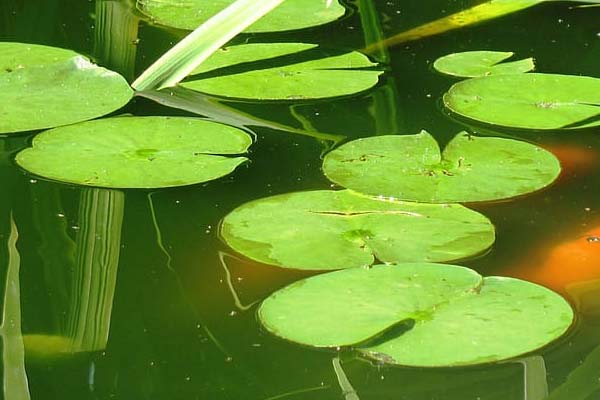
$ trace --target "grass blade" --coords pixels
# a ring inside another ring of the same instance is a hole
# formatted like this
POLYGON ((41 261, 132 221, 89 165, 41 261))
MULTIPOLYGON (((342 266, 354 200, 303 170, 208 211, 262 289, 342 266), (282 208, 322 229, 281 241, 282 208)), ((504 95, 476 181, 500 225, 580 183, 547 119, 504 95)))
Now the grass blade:
POLYGON ((160 89, 176 85, 213 53, 242 31, 283 2, 284 0, 238 0, 211 18, 195 30, 165 54, 145 71, 132 85, 134 89, 140 91, 145 90, 160 89))

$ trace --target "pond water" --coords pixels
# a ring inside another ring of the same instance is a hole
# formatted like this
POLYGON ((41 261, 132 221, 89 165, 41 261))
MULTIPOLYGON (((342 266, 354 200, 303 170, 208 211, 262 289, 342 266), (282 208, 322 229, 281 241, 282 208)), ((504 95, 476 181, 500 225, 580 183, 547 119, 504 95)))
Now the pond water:
MULTIPOLYGON (((571 283, 600 277, 600 246, 585 233, 600 226, 600 142, 599 129, 557 132, 527 132, 469 125, 445 112, 440 98, 455 80, 432 71, 434 59, 453 52, 484 49, 514 51, 519 58, 535 56, 538 71, 599 77, 600 39, 597 8, 574 8, 574 3, 551 2, 472 27, 391 47, 389 69, 375 89, 346 98, 291 104, 214 101, 269 123, 250 127, 256 138, 247 163, 228 176, 205 184, 158 190, 111 190, 79 187, 40 179, 16 167, 13 156, 28 145, 36 132, 0 137, 0 174, 3 187, 0 197, 0 263, 4 288, 11 251, 7 251, 17 228, 20 271, 21 328, 26 346, 26 375, 31 399, 211 399, 350 399, 539 400, 549 391, 553 399, 600 399, 600 288, 589 284, 569 298, 577 310, 577 321, 563 338, 523 358, 484 366, 448 368, 402 368, 373 363, 344 352, 338 364, 336 351, 310 349, 278 339, 259 327, 255 305, 271 292, 310 274, 252 262, 227 247, 218 236, 219 221, 230 211, 248 201, 274 194, 333 187, 320 170, 322 156, 333 144, 327 137, 295 134, 276 129, 276 123, 350 139, 385 134, 413 134, 425 128, 443 143, 463 129, 480 134, 519 138, 553 150, 562 161, 564 172, 551 187, 521 198, 471 206, 492 219, 498 236, 491 252, 460 263, 486 275, 515 275, 545 285, 561 282, 561 269, 534 270, 551 251, 581 238, 590 255, 582 275, 563 273, 571 283), (74 335, 86 352, 60 353, 62 337, 74 335), (356 392, 344 391, 346 378, 356 392)), ((55 45, 75 50, 132 79, 185 34, 129 16, 116 1, 46 0, 42 1, 4 0, 0 5, 0 40, 55 45)), ((387 36, 473 5, 466 1, 376 0, 375 5, 387 36)), ((355 4, 350 1, 348 15, 335 23, 298 32, 267 35, 268 40, 311 42, 349 49, 362 49, 365 39, 355 4)), ((139 97, 114 114, 155 115, 196 115, 139 97)), ((556 262, 568 271, 578 249, 568 249, 556 262)), ((15 368, 5 360, 4 380, 15 383, 15 368)), ((266 40, 264 35, 244 35, 237 42, 266 40)), ((8 400, 27 399, 23 393, 4 391, 8 400)))

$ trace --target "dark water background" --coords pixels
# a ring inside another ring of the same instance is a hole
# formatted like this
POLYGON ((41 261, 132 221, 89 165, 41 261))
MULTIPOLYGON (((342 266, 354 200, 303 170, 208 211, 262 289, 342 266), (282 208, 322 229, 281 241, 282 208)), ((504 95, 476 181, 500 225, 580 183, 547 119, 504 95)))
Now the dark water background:
MULTIPOLYGON (((330 188, 319 167, 327 142, 266 128, 254 128, 257 139, 250 152, 251 162, 227 177, 206 184, 155 191, 110 191, 76 187, 34 178, 14 166, 12 156, 29 143, 34 133, 0 138, 0 269, 4 288, 11 215, 19 230, 22 330, 29 348, 25 365, 32 400, 72 399, 191 400, 344 399, 332 362, 337 352, 309 349, 279 340, 260 330, 252 303, 307 274, 259 265, 233 253, 218 238, 218 223, 231 209, 256 198, 299 190, 330 188), (49 350, 51 338, 92 329, 90 351, 60 356, 49 350), (95 249, 104 267, 84 272, 86 250, 95 249), (113 204, 114 209, 94 210, 93 205, 113 204), (72 328, 73 320, 84 328, 72 328)), ((355 138, 381 134, 411 134, 425 128, 443 143, 464 128, 480 133, 516 137, 542 145, 578 147, 589 152, 597 163, 600 152, 600 129, 561 133, 528 133, 470 127, 444 113, 439 98, 455 80, 433 73, 431 63, 438 57, 452 52, 487 49, 514 51, 518 57, 535 56, 538 71, 600 76, 600 9, 572 9, 573 3, 557 2, 542 5, 470 28, 392 48, 389 72, 375 90, 349 98, 298 104, 257 104, 232 102, 227 105, 265 119, 297 127, 310 126, 318 131, 355 138)), ((103 0, 2 0, 0 7, 0 40, 45 44, 74 49, 132 78, 183 36, 183 32, 121 18, 107 11, 115 2, 103 0)), ((492 276, 533 259, 534 255, 600 223, 598 206, 600 170, 592 168, 568 170, 554 186, 524 198, 473 207, 487 215, 497 227, 497 241, 490 253, 462 264, 492 276)), ((499 400, 541 399, 530 391, 536 370, 524 361, 454 369, 421 369, 381 366, 342 354, 343 369, 362 400, 388 399, 499 400)), ((544 357, 548 388, 558 400, 600 399, 600 310, 594 307, 592 302, 565 337, 532 355, 544 357)), ((377 0, 376 5, 387 36, 471 5, 464 1, 377 0)), ((294 40, 357 49, 364 45, 359 15, 350 11, 343 21, 295 33, 243 36, 240 41, 294 40)), ((138 98, 120 112, 142 115, 194 115, 138 98)))

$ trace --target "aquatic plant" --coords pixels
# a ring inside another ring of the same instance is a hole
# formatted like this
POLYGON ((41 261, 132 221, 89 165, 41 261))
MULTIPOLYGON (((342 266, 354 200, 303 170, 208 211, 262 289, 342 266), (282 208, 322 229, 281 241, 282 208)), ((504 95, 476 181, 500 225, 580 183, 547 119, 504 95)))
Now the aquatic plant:
POLYGON ((510 278, 496 277, 483 277, 468 268, 445 264, 407 263, 395 265, 377 265, 370 268, 352 268, 311 277, 292 284, 274 293, 261 304, 258 314, 263 325, 272 333, 284 339, 310 346, 335 348, 341 346, 351 347, 366 356, 390 364, 424 367, 443 367, 487 363, 511 358, 537 349, 559 337, 568 329, 573 320, 573 310, 563 298, 550 290, 528 282, 510 278))
MULTIPOLYGON (((540 348, 565 333, 574 316, 566 300, 551 291, 521 280, 482 276, 467 268, 426 262, 446 262, 483 254, 495 241, 495 228, 487 217, 456 203, 503 199, 526 194, 549 186, 560 173, 560 164, 550 153, 529 143, 460 133, 442 150, 426 131, 413 136, 396 129, 389 135, 349 142, 330 152, 324 159, 323 172, 333 181, 351 190, 290 193, 245 203, 223 218, 220 235, 232 248, 253 260, 282 267, 312 270, 344 269, 300 281, 264 300, 258 312, 264 326, 274 334, 296 342, 319 347, 352 346, 365 356, 387 363, 416 366, 456 366, 503 360, 540 348), (334 327, 316 323, 323 319, 333 322, 334 327), (530 330, 525 341, 520 335, 525 328, 530 330)), ((243 163, 252 139, 241 130, 217 123, 188 118, 124 116, 86 121, 119 110, 135 93, 121 76, 96 66, 71 51, 8 43, 12 56, 0 56, 0 80, 12 98, 30 83, 41 88, 48 76, 68 76, 64 86, 52 88, 62 96, 92 94, 102 104, 86 103, 86 96, 72 99, 86 113, 78 114, 70 106, 63 118, 27 125, 41 106, 52 100, 33 93, 27 112, 17 109, 2 129, 4 133, 55 127, 36 136, 31 147, 16 155, 17 164, 38 176, 81 185, 116 188, 156 188, 196 184, 224 176, 243 163), (93 90, 109 85, 111 94, 93 90)), ((296 101, 353 95, 375 86, 383 73, 377 64, 358 52, 324 49, 313 43, 253 43, 218 49, 284 1, 270 0, 257 5, 254 0, 238 0, 211 18, 152 65, 131 85, 140 95, 158 99, 188 90, 234 99, 296 101)), ((550 100, 534 96, 549 79, 579 83, 572 106, 579 118, 571 124, 597 116, 584 114, 597 106, 597 82, 527 73, 534 67, 531 59, 501 64, 511 53, 473 52, 438 59, 436 69, 456 76, 481 77, 457 83, 444 98, 447 105, 497 99, 498 87, 512 82, 532 93, 533 106, 549 113, 575 94, 550 100)), ((170 16, 169 2, 139 1, 142 9, 163 24, 170 16)), ((309 2, 328 10, 314 25, 337 19, 344 8, 337 2, 330 8, 321 0, 309 2)), ((101 349, 109 332, 106 323, 95 338, 80 338, 85 348, 101 349)), ((306 12, 291 1, 280 16, 273 11, 271 25, 278 31, 288 13, 306 12)), ((503 12, 539 3, 532 0, 512 1, 490 1, 503 12)), ((377 47, 381 61, 386 61, 384 46, 371 35, 366 41, 377 47)), ((197 97, 182 95, 184 108, 197 97)), ((319 132, 311 136, 331 139, 331 135, 319 132)), ((540 114, 538 120, 555 118, 540 114)), ((80 322, 75 314, 71 326, 80 322)))
POLYGON ((459 204, 438 204, 416 203, 365 196, 349 191, 320 190, 285 194, 252 201, 235 209, 223 219, 220 234, 229 246, 248 257, 261 262, 286 268, 317 270, 328 270, 370 265, 377 260, 381 262, 431 261, 437 262, 456 260, 479 254, 491 246, 494 240, 494 227, 486 217, 459 204))

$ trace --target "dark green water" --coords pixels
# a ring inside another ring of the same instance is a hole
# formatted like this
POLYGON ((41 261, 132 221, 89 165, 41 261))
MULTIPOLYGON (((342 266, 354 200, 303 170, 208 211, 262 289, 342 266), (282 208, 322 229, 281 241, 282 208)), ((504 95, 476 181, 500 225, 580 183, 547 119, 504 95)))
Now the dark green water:
MULTIPOLYGON (((344 399, 332 361, 337 352, 308 349, 273 338, 258 326, 253 303, 307 274, 259 265, 233 253, 218 239, 218 222, 235 207, 255 198, 298 190, 330 188, 319 167, 328 142, 258 126, 249 164, 227 177, 201 185, 157 191, 111 191, 78 187, 36 179, 14 166, 12 156, 29 143, 34 133, 0 138, 0 251, 1 287, 5 287, 11 218, 19 231, 21 324, 27 348, 26 369, 30 396, 35 400, 72 399, 174 399, 191 400, 344 399), (58 356, 51 346, 67 335, 75 335, 88 351, 58 356)), ((487 134, 518 137, 541 145, 576 147, 590 154, 592 167, 570 167, 551 188, 523 198, 474 207, 491 218, 497 229, 497 243, 488 255, 462 263, 485 275, 504 274, 517 265, 529 266, 537 254, 600 224, 597 200, 600 193, 600 129, 563 133, 527 133, 468 126, 443 112, 439 98, 454 80, 432 72, 430 63, 443 54, 467 50, 511 50, 520 57, 535 56, 538 71, 600 76, 600 9, 572 9, 572 4, 558 2, 540 6, 478 26, 392 48, 390 71, 375 90, 354 97, 296 105, 228 103, 231 107, 270 121, 353 138, 382 134, 413 133, 425 128, 443 142, 464 128, 487 134)), ((421 369, 381 366, 342 354, 342 368, 361 399, 538 400, 543 398, 535 388, 546 384, 556 400, 600 399, 600 308, 600 289, 588 293, 575 326, 559 341, 514 362, 454 369, 421 369)), ((184 34, 122 17, 114 2, 101 0, 3 0, 0 6, 0 40, 45 44, 74 49, 129 77, 136 76, 184 34)), ((379 0, 375 3, 388 36, 469 5, 462 1, 379 0)), ((359 15, 350 13, 340 22, 294 34, 269 35, 268 40, 316 42, 335 47, 362 48, 363 36, 359 15)), ((138 115, 194 115, 138 98, 122 111, 138 115)), ((239 40, 259 41, 265 37, 247 36, 239 40)), ((8 400, 26 399, 13 394, 8 400)))

